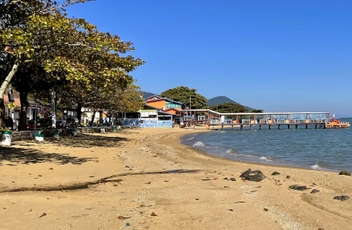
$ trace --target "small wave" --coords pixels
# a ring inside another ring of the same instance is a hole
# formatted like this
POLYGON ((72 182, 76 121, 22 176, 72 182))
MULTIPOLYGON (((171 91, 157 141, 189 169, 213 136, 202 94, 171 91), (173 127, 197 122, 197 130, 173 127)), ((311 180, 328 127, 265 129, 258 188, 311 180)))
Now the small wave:
POLYGON ((191 137, 186 140, 191 140, 195 138, 196 137, 191 137))
POLYGON ((319 161, 317 162, 316 163, 316 164, 310 167, 313 169, 318 170, 322 170, 323 168, 319 165, 319 161))
POLYGON ((228 154, 235 154, 236 153, 235 150, 231 149, 230 149, 225 152, 228 154))
POLYGON ((270 162, 269 161, 271 162, 272 161, 274 161, 268 157, 263 156, 259 158, 261 160, 270 162))
POLYGON ((200 141, 198 141, 194 143, 193 146, 193 147, 198 146, 204 146, 204 143, 200 141))

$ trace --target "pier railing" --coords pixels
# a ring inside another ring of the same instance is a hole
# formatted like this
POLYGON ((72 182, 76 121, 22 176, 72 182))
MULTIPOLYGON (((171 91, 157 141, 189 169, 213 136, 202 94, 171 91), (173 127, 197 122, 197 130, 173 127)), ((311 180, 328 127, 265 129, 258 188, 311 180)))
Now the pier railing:
POLYGON ((328 123, 328 119, 316 120, 268 120, 248 120, 248 119, 240 121, 236 120, 226 120, 222 121, 219 119, 214 119, 210 120, 210 125, 266 125, 291 124, 323 124, 328 123))
POLYGON ((181 110, 181 117, 182 121, 190 123, 198 123, 214 125, 279 125, 284 124, 288 125, 295 124, 325 124, 329 122, 330 118, 330 112, 273 112, 253 113, 249 112, 245 113, 222 113, 215 111, 207 109, 188 109, 186 110, 181 110))

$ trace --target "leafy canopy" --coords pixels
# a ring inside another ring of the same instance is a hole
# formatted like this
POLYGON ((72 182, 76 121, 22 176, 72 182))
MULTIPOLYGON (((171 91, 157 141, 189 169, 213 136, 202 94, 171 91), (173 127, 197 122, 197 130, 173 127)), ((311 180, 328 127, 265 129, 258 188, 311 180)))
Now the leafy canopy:
POLYGON ((93 25, 82 19, 68 18, 64 8, 72 4, 85 2, 90 0, 63 0, 58 2, 49 0, 0 0, 0 46, 1 76, 0 99, 3 99, 5 90, 14 77, 23 77, 23 75, 15 75, 19 68, 26 68, 26 71, 41 72, 36 78, 36 82, 42 82, 45 86, 43 90, 51 89, 55 91, 68 90, 72 96, 84 95, 83 99, 89 101, 95 100, 102 102, 104 98, 115 97, 118 91, 124 92, 124 90, 133 88, 134 79, 128 74, 145 62, 126 53, 135 50, 131 42, 125 42, 115 35, 101 32, 93 25), (95 96, 102 97, 98 100, 95 96), (34 64, 28 67, 28 63, 34 64))
POLYGON ((175 88, 167 90, 161 93, 160 96, 168 98, 175 101, 178 101, 184 104, 188 107, 190 107, 194 109, 202 109, 207 108, 207 100, 203 95, 196 93, 196 89, 192 89, 185 86, 180 86, 175 88))

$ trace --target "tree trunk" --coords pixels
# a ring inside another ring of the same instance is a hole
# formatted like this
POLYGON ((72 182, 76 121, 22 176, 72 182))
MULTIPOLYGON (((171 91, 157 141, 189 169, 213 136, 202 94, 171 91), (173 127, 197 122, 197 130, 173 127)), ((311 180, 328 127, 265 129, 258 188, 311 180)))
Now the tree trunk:
POLYGON ((19 61, 16 60, 11 70, 5 79, 2 83, 0 89, 0 99, 3 100, 5 92, 7 88, 13 77, 17 71, 19 66, 19 61))
POLYGON ((93 124, 95 117, 96 110, 93 110, 93 114, 90 124, 90 126, 93 126, 93 124))
POLYGON ((5 108, 3 99, 0 99, 0 130, 4 129, 6 127, 5 118, 5 108))
POLYGON ((0 104, 1 102, 0 109, 0 129, 4 129, 5 127, 4 106, 4 102, 3 100, 6 89, 11 81, 13 77, 17 71, 20 64, 20 63, 17 59, 11 69, 11 70, 5 79, 2 83, 0 89, 0 104))
POLYGON ((20 94, 21 110, 20 117, 19 130, 25 130, 27 127, 27 112, 29 105, 27 97, 28 96, 28 92, 22 92, 24 91, 20 92, 20 94))
POLYGON ((77 112, 76 110, 77 116, 78 121, 79 119, 79 124, 81 124, 82 109, 82 105, 80 104, 78 104, 77 107, 77 112))

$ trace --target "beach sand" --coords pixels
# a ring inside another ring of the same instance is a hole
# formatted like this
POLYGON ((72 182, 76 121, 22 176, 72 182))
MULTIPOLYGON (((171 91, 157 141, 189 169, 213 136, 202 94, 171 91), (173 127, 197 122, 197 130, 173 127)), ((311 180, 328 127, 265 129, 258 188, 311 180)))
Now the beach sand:
POLYGON ((352 229, 352 199, 342 201, 334 199, 335 196, 352 196, 352 177, 337 175, 339 173, 237 162, 214 157, 180 144, 179 137, 191 133, 208 131, 200 129, 172 129, 125 129, 115 133, 89 134, 74 138, 66 138, 38 143, 31 141, 17 141, 10 147, 0 147, 0 229, 168 229, 313 229, 317 230, 344 229, 352 229), (248 169, 259 170, 267 177, 259 182, 242 180, 239 176, 248 169), (308 187, 303 191, 289 189, 290 185, 299 185, 308 187), (320 192, 311 193, 314 188, 320 192), (278 171, 279 175, 270 175, 278 171))

